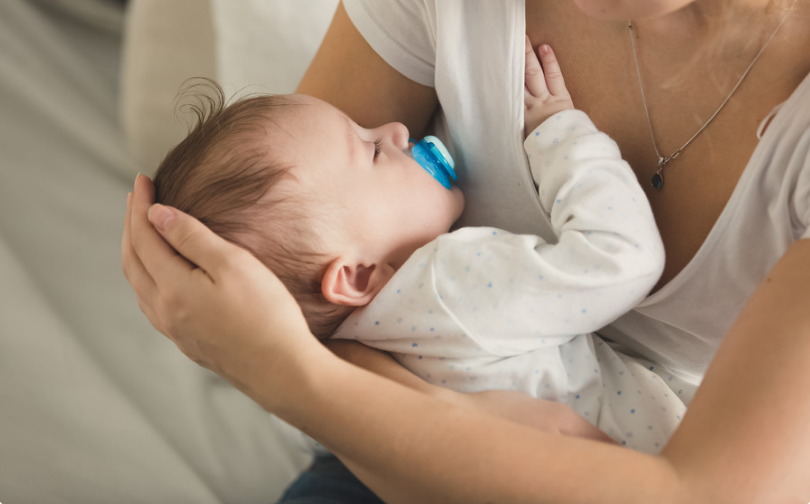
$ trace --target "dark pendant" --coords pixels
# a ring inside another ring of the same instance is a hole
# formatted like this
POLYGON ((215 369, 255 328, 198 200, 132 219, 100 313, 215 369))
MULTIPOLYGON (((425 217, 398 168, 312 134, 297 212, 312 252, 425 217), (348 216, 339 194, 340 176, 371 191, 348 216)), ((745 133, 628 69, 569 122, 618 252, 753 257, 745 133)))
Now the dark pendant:
POLYGON ((651 180, 652 186, 658 190, 662 190, 664 182, 663 176, 659 173, 656 173, 652 178, 651 180))

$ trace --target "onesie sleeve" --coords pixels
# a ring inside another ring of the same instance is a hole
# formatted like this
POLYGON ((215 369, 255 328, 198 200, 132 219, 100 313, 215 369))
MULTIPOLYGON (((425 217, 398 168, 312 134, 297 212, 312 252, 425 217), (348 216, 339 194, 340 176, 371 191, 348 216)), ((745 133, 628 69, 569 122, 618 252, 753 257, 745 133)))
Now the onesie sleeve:
POLYGON ((433 2, 412 0, 344 0, 343 4, 350 19, 355 27, 374 50, 379 55, 391 66, 406 77, 422 85, 434 87, 435 49, 435 30, 433 2))
POLYGON ((659 279, 664 267, 664 250, 649 203, 632 170, 621 157, 618 147, 607 135, 598 131, 582 111, 570 110, 551 117, 527 136, 525 147, 542 206, 546 210, 558 242, 549 244, 537 236, 508 234, 500 230, 463 230, 439 238, 434 266, 437 289, 456 318, 477 335, 480 344, 492 351, 510 353, 527 351, 599 329, 619 317, 643 299, 659 279))

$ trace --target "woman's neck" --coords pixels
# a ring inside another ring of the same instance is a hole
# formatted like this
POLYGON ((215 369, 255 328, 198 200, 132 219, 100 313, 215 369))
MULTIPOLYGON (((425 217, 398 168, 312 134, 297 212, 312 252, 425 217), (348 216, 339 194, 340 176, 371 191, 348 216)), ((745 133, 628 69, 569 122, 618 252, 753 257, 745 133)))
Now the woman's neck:
POLYGON ((779 21, 786 10, 793 6, 794 0, 696 0, 675 11, 657 16, 633 20, 634 24, 652 37, 665 37, 673 39, 693 39, 703 40, 720 31, 727 31, 730 26, 737 28, 740 34, 746 33, 745 26, 753 26, 766 30, 771 23, 764 23, 764 19, 779 21))
POLYGON ((766 42, 785 16, 790 14, 789 9, 797 10, 794 0, 697 0, 676 11, 657 17, 633 20, 634 34, 639 42, 639 53, 643 66, 648 67, 648 79, 663 86, 677 86, 687 75, 711 75, 714 83, 720 89, 727 89, 735 83, 739 76, 766 42), (650 57, 667 62, 656 75, 650 57))

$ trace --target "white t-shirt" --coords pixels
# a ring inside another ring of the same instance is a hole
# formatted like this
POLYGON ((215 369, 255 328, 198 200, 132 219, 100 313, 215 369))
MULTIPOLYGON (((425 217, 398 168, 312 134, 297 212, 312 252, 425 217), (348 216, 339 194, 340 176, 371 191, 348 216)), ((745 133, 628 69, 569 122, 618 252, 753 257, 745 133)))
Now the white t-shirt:
MULTIPOLYGON (((549 241, 554 239, 532 183, 530 170, 522 149, 525 10, 523 1, 473 2, 466 0, 343 0, 352 22, 372 47, 389 64, 411 80, 435 87, 442 110, 435 123, 436 134, 447 143, 456 160, 467 204, 459 226, 491 226, 522 234, 536 234, 549 241)), ((663 365, 688 382, 698 384, 723 338, 754 289, 793 242, 810 236, 810 78, 806 78, 770 123, 720 217, 694 258, 675 278, 632 311, 599 332, 649 360, 663 365)))

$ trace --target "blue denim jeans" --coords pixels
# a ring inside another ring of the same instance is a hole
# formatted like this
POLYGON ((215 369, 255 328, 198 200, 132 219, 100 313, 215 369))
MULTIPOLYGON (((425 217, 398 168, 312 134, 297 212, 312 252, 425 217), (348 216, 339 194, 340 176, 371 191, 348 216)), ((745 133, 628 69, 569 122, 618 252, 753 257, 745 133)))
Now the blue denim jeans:
POLYGON ((385 504, 377 496, 362 483, 333 455, 318 455, 310 468, 289 486, 277 504, 385 504))

